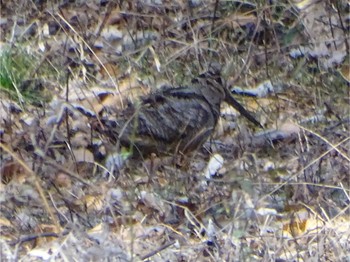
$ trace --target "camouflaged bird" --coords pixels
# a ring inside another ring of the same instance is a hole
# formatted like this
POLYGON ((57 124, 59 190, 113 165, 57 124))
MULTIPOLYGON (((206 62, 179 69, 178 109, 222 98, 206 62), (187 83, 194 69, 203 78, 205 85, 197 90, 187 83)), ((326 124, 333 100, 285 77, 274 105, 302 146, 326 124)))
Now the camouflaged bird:
POLYGON ((107 127, 106 134, 115 141, 119 141, 121 145, 132 149, 133 154, 144 156, 154 153, 158 155, 170 155, 179 152, 186 154, 199 148, 210 136, 214 131, 220 115, 220 104, 225 101, 237 109, 243 115, 255 124, 260 125, 231 95, 227 89, 222 85, 220 73, 217 68, 212 67, 209 71, 192 80, 191 85, 178 87, 179 88, 166 87, 141 99, 140 106, 131 106, 122 112, 123 117, 114 121, 110 121, 104 122, 107 127))

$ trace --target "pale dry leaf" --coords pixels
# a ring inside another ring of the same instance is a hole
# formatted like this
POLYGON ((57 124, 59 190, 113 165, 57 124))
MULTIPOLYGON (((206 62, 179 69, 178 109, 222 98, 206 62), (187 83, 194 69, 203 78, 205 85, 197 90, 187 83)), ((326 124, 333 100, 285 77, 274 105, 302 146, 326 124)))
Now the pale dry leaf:
POLYGON ((59 249, 60 248, 58 244, 54 245, 47 245, 43 246, 43 245, 37 247, 29 251, 27 256, 30 257, 37 259, 41 259, 45 261, 47 261, 50 259, 54 258, 56 253, 59 249))
POLYGON ((224 159, 220 154, 214 154, 210 159, 207 166, 204 171, 203 175, 208 179, 210 179, 223 167, 224 159))
MULTIPOLYGON (((90 138, 88 133, 90 129, 87 127, 84 131, 86 132, 78 132, 71 138, 70 142, 70 146, 74 148, 87 148, 90 143, 89 138, 90 138)), ((84 127, 87 125, 80 122, 79 121, 79 126, 78 126, 74 125, 75 128, 72 130, 82 130, 82 128, 80 126, 84 127), (78 128, 79 127, 81 128, 78 128)), ((79 154, 83 153, 87 153, 85 152, 79 152, 80 151, 76 152, 79 154)), ((91 160, 89 157, 91 156, 89 154, 87 160, 91 160)), ((81 159, 79 155, 78 158, 81 162, 81 159)), ((77 120, 76 122, 78 122, 77 120)), ((74 153, 76 153, 75 151, 74 153)), ((88 162, 90 161, 86 161, 88 162)))
POLYGON ((116 41, 120 41, 122 39, 124 34, 122 30, 116 25, 107 25, 109 26, 105 26, 101 33, 101 35, 105 41, 112 44, 116 41))
POLYGON ((276 216, 278 214, 276 210, 271 208, 261 207, 262 208, 258 208, 256 211, 257 214, 263 216, 276 216))
POLYGON ((94 163, 94 157, 92 153, 88 150, 85 148, 79 148, 77 149, 73 149, 73 152, 75 159, 77 162, 81 162, 94 163))
POLYGON ((293 134, 299 134, 300 130, 300 129, 299 125, 296 124, 291 121, 288 121, 279 126, 278 130, 285 134, 287 137, 293 134))

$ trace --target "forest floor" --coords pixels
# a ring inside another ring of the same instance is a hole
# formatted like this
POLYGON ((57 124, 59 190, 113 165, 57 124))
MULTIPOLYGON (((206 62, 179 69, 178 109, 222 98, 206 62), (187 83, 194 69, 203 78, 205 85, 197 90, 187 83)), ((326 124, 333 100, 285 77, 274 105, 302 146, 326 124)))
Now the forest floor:
POLYGON ((289 1, 209 1, 166 1, 34 1, 1 1, 0 34, 0 153, 1 182, 0 187, 0 256, 3 261, 36 261, 41 260, 78 261, 350 261, 350 197, 349 68, 349 4, 345 1, 289 1), (128 149, 120 149, 94 128, 95 119, 112 118, 130 103, 137 103, 139 97, 155 91, 163 85, 186 85, 213 62, 223 65, 223 78, 237 100, 258 119, 264 128, 255 127, 228 105, 222 104, 220 119, 213 136, 197 151, 172 158, 154 155, 144 160, 128 159, 122 166, 115 162, 128 155, 128 149))

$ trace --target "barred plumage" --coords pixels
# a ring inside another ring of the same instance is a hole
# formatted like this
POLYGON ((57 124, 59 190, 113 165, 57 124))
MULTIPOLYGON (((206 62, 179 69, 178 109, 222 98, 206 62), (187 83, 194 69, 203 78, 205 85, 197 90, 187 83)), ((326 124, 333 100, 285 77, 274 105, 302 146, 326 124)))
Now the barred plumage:
POLYGON ((133 148, 134 155, 140 155, 145 156, 151 153, 162 154, 173 154, 179 152, 186 153, 195 150, 199 147, 209 138, 216 126, 220 113, 220 106, 223 101, 226 101, 239 110, 245 116, 256 124, 258 123, 238 102, 233 99, 227 90, 222 84, 220 75, 216 73, 208 72, 191 81, 191 86, 174 88, 168 87, 161 90, 142 99, 141 104, 137 108, 131 107, 124 111, 122 119, 117 119, 116 124, 112 127, 108 124, 107 134, 124 146, 133 148))

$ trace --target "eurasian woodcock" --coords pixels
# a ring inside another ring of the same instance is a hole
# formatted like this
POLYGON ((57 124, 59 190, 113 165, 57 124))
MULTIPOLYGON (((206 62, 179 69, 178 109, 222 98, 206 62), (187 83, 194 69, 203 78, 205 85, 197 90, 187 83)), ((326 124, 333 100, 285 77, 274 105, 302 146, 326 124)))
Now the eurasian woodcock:
POLYGON ((186 153, 196 150, 199 147, 209 138, 216 126, 220 113, 220 105, 224 101, 231 105, 253 123, 260 126, 259 122, 246 111, 231 95, 227 88, 223 86, 220 73, 217 67, 211 67, 208 71, 194 79, 190 85, 176 88, 170 87, 164 87, 160 90, 141 99, 140 106, 130 106, 122 112, 123 117, 114 121, 104 121, 106 133, 113 140, 119 142, 121 145, 132 149, 133 155, 138 155, 145 156, 155 152, 157 155, 172 154, 179 152, 186 153))

